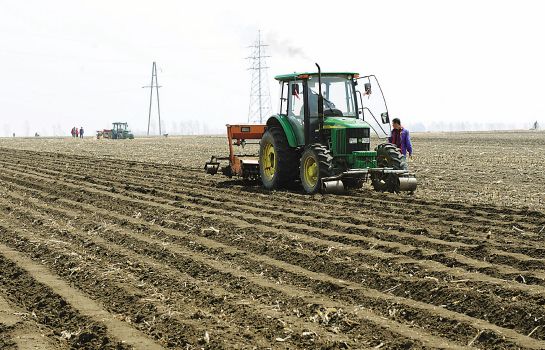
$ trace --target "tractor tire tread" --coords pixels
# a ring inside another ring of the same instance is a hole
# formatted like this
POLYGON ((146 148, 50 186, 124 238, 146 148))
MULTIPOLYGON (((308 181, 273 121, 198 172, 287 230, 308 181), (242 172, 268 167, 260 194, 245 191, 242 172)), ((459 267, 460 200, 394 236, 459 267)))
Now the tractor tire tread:
POLYGON ((263 139, 267 133, 269 133, 275 145, 275 150, 277 159, 278 177, 272 185, 270 189, 278 189, 290 186, 298 179, 298 173, 299 153, 294 149, 290 148, 288 141, 282 128, 280 127, 271 127, 264 133, 263 139))
MULTIPOLYGON (((377 165, 379 168, 386 167, 392 168, 396 170, 408 170, 408 165, 404 156, 402 156, 400 149, 394 144, 388 143, 384 143, 377 146, 375 149, 377 153, 377 165)), ((384 192, 396 192, 399 190, 396 185, 396 182, 392 175, 378 176, 373 175, 371 178, 372 185, 375 191, 384 192)))
POLYGON ((385 143, 377 146, 375 149, 377 152, 377 167, 390 167, 396 170, 408 170, 408 165, 406 160, 401 154, 400 149, 396 145, 389 143, 385 143))
POLYGON ((313 191, 309 191, 305 186, 303 177, 302 173, 303 169, 304 156, 301 157, 300 162, 299 171, 301 175, 301 181, 306 192, 309 193, 313 193, 319 191, 321 188, 321 179, 331 176, 333 172, 333 157, 330 153, 330 150, 325 146, 321 144, 311 144, 306 147, 303 154, 310 150, 314 152, 318 161, 319 175, 318 187, 313 191))

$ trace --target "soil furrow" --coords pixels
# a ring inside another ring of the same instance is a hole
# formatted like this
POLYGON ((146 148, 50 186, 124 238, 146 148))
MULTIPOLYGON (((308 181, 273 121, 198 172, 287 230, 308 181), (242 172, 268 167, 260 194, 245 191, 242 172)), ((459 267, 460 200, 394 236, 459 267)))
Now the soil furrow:
MULTIPOLYGON (((449 203, 441 205, 435 202, 424 202, 421 209, 425 211, 426 216, 441 218, 460 223, 468 224, 467 219, 487 220, 491 214, 482 210, 482 206, 475 207, 471 206, 466 206, 455 203, 449 203), (487 215, 487 217, 476 215, 479 212, 487 215), (455 213, 454 217, 463 217, 458 219, 453 219, 452 213, 455 213), (429 210, 430 207, 439 209, 441 210, 429 210)), ((148 172, 154 177, 161 178, 162 183, 169 178, 174 178, 176 182, 182 180, 187 181, 191 174, 186 173, 188 169, 160 164, 161 165, 126 161, 120 161, 130 167, 141 166, 144 171, 148 172), (185 176, 182 177, 170 174, 173 171, 185 176), (170 170, 165 172, 159 169, 164 168, 170 170)), ((518 216, 509 220, 491 220, 492 224, 497 224, 502 221, 502 226, 506 227, 512 234, 513 230, 513 223, 518 224, 522 226, 526 225, 528 220, 537 219, 541 218, 541 222, 545 223, 545 215, 539 212, 534 211, 522 210, 517 213, 507 210, 506 213, 499 211, 501 214, 497 215, 496 219, 505 219, 507 213, 518 216)), ((103 165, 92 165, 84 160, 89 159, 79 157, 77 162, 71 163, 61 162, 53 162, 61 168, 69 168, 76 171, 88 167, 106 172, 110 172, 108 160, 99 159, 98 163, 106 163, 103 165)), ((385 194, 377 194, 369 191, 365 191, 365 199, 379 206, 390 205, 397 206, 398 198, 385 194), (377 196, 377 198, 368 198, 371 197, 377 196)), ((346 205, 348 201, 354 201, 353 204, 360 209, 366 210, 366 207, 361 207, 360 195, 356 193, 350 196, 342 196, 341 200, 334 196, 328 196, 327 202, 346 205)), ((124 166, 117 171, 125 175, 135 176, 138 172, 133 169, 127 173, 124 166)), ((201 173, 196 173, 192 177, 196 179, 195 184, 200 184, 203 180, 205 176, 201 173)), ((286 193, 276 193, 286 197, 291 197, 290 200, 296 200, 301 201, 296 194, 286 193)), ((408 200, 412 209, 416 201, 409 197, 408 200)), ((25 159, 22 159, 18 162, 29 162, 25 159)), ((493 212, 505 209, 500 209, 494 208, 493 212)), ((30 161, 30 166, 37 166, 30 161)), ((213 181, 209 177, 207 181, 213 181)), ((257 191, 263 193, 268 193, 263 191, 257 191)), ((395 218, 394 214, 391 219, 395 218)), ((376 208, 373 204, 372 208, 376 208)))
MULTIPOLYGON (((521 175, 520 189, 501 181, 489 183, 481 170, 457 180, 454 167, 444 164, 445 172, 437 162, 414 164, 414 169, 422 174, 422 186, 414 196, 378 193, 365 189, 345 195, 306 195, 299 191, 265 191, 260 185, 203 173, 198 158, 213 153, 208 145, 199 145, 197 154, 184 145, 164 139, 147 144, 154 150, 136 146, 141 142, 55 142, 57 146, 25 151, 0 148, 0 238, 6 247, 32 259, 101 304, 104 309, 167 347, 196 346, 206 348, 258 347, 293 348, 425 348, 474 346, 480 348, 545 348, 545 246, 545 212, 540 210, 539 189, 527 197, 532 209, 525 207, 519 195, 531 182, 531 177, 542 178, 535 170, 521 175), (139 159, 143 155, 152 154, 163 147, 158 144, 176 145, 172 153, 139 159), (468 194, 454 192, 467 186, 468 194)), ((0 324, 0 342, 13 347, 13 338, 27 326, 20 322, 12 328, 0 324)), ((459 146, 471 154, 476 155, 467 144, 459 146)), ((49 338, 70 344, 54 334, 49 338)), ((484 145, 482 151, 491 152, 495 148, 484 145)))
MULTIPOLYGON (((188 313, 191 308, 203 315, 211 315, 217 312, 215 305, 219 299, 223 298, 221 319, 230 324, 238 323, 237 327, 244 329, 254 327, 256 322, 273 330, 281 324, 295 334, 311 333, 319 338, 308 337, 307 341, 312 340, 312 344, 317 345, 330 346, 336 343, 352 343, 346 336, 342 339, 333 332, 326 332, 322 329, 318 329, 314 323, 301 322, 301 317, 283 317, 279 319, 279 312, 270 312, 275 303, 275 300, 264 301, 256 296, 251 298, 239 298, 234 294, 219 287, 213 287, 208 283, 203 283, 185 274, 176 273, 163 265, 162 270, 155 270, 152 266, 160 266, 160 261, 136 255, 130 250, 114 243, 98 237, 101 233, 97 226, 97 221, 84 222, 81 217, 71 211, 56 208, 57 215, 53 214, 50 206, 46 206, 47 216, 34 211, 26 221, 33 223, 37 222, 37 227, 48 228, 48 232, 59 231, 55 238, 64 242, 75 241, 73 250, 82 254, 76 246, 83 246, 97 255, 99 250, 109 250, 99 255, 108 260, 110 264, 121 265, 126 261, 138 261, 142 264, 152 267, 141 270, 133 268, 134 264, 130 264, 130 268, 127 274, 135 275, 140 283, 146 283, 170 292, 167 296, 164 292, 163 298, 172 299, 183 294, 185 302, 176 309, 174 304, 169 304, 169 311, 176 313, 183 312, 188 313), (79 233, 68 225, 59 228, 59 221, 77 222, 80 227, 85 228, 89 226, 92 230, 92 234, 79 233), (198 306, 192 306, 186 299, 199 300, 198 306), (297 333, 298 326, 304 328, 297 333), (293 325, 296 318, 299 325, 293 325), (253 323, 244 323, 248 319, 253 323), (59 212, 64 215, 58 217, 59 212), (169 295, 175 291, 176 295, 169 295)), ((253 344, 260 345, 259 339, 256 339, 255 334, 259 335, 259 329, 255 329, 244 336, 253 344)), ((20 197, 28 211, 29 206, 39 206, 20 197)), ((300 346, 310 346, 304 339, 299 339, 300 346)), ((373 330, 373 334, 377 334, 377 330, 373 330)))
MULTIPOLYGON (((406 346, 406 343, 418 348, 419 338, 429 347, 452 348, 459 348, 459 346, 450 343, 445 339, 435 337, 414 328, 405 326, 395 322, 385 322, 383 318, 363 310, 352 310, 344 305, 330 300, 325 296, 312 294, 299 290, 294 290, 286 286, 279 287, 275 282, 271 282, 256 275, 244 273, 237 269, 232 269, 227 267, 213 258, 198 258, 197 261, 204 265, 196 266, 192 273, 197 277, 207 279, 219 278, 223 281, 230 280, 237 284, 245 284, 241 280, 249 280, 251 284, 256 284, 265 290, 256 290, 257 294, 266 293, 272 289, 282 294, 288 289, 290 295, 297 296, 295 305, 290 305, 285 299, 281 307, 297 313, 309 309, 314 315, 316 322, 324 322, 328 325, 342 331, 353 330, 355 334, 370 334, 380 339, 379 334, 389 333, 391 330, 397 333, 396 341, 392 345, 406 346), (330 313, 329 318, 335 318, 333 321, 326 318, 327 322, 319 317, 324 316, 324 312, 330 313), (375 324, 373 332, 369 330, 369 322, 375 324), (346 319, 346 315, 353 315, 356 321, 346 319), (291 310, 291 306, 296 306, 295 312, 291 310), (386 327, 381 332, 380 327, 386 327), (210 271, 211 266, 215 271, 210 271), (412 340, 404 340, 405 337, 412 340)), ((146 238, 144 243, 138 244, 134 237, 140 234, 130 233, 132 238, 124 243, 133 249, 140 248, 136 251, 148 251, 154 247, 155 256, 171 262, 179 268, 185 269, 189 266, 195 265, 193 253, 189 251, 178 252, 165 255, 165 249, 172 250, 162 242, 146 238)), ((56 251, 50 251, 42 246, 38 254, 45 263, 49 262, 53 259, 64 260, 70 260, 69 256, 62 256, 62 252, 56 251), (58 259, 60 254, 63 259, 58 259)), ((21 231, 17 237, 20 241, 18 247, 33 252, 32 242, 24 239, 21 231)), ((11 242, 18 242, 0 230, 3 240, 11 242)), ((122 232, 116 232, 109 237, 119 241, 122 232)), ((383 338, 392 338, 392 334, 383 338)), ((294 336, 295 342, 300 339, 294 336)), ((69 278, 78 274, 71 274, 69 278)), ((343 342, 337 345, 342 347, 343 342)), ((118 290, 115 295, 120 295, 118 290)))
MULTIPOLYGON (((544 257, 545 250, 536 248, 529 246, 522 246, 519 244, 510 245, 510 240, 499 242, 494 242, 490 237, 503 237, 505 233, 491 235, 490 230, 485 226, 479 230, 484 233, 481 233, 474 239, 470 240, 466 238, 461 239, 459 233, 460 228, 453 229, 451 225, 439 227, 435 230, 424 229, 417 227, 413 229, 407 227, 407 222, 402 226, 393 224, 395 219, 377 226, 376 221, 393 211, 389 210, 383 210, 380 217, 375 215, 373 220, 362 220, 354 218, 345 218, 345 220, 362 228, 383 230, 380 228, 385 226, 388 230, 395 230, 397 234, 403 236, 413 232, 411 239, 418 239, 426 241, 436 239, 432 237, 427 238, 428 235, 438 237, 437 243, 453 241, 454 242, 460 241, 476 245, 480 245, 484 242, 488 245, 492 245, 489 254, 491 259, 503 259, 507 264, 511 264, 515 260, 510 252, 505 253, 498 248, 504 249, 508 247, 516 253, 532 254, 535 257, 544 257), (444 232, 456 232, 453 234, 444 232)), ((336 207, 332 210, 324 209, 319 212, 313 211, 313 217, 322 219, 313 219, 321 225, 334 225, 331 221, 337 218, 330 215, 324 215, 325 212, 337 212, 336 207)), ((71 174, 77 179, 85 181, 89 180, 93 182, 105 182, 101 179, 91 179, 87 176, 71 174)), ((162 192, 153 188, 136 186, 136 190, 146 193, 152 192, 162 192)), ((124 182, 133 175, 128 174, 122 178, 124 182)), ((294 215, 300 217, 306 212, 295 212, 294 215)), ((232 205, 237 203, 231 199, 226 199, 232 205)), ((259 207, 264 206, 265 202, 257 202, 259 207)), ((294 212, 294 209, 286 208, 287 212, 294 212)), ((513 226, 509 226, 509 232, 514 231, 513 226)), ((202 199, 204 195, 201 191, 198 196, 202 199)), ((217 196, 213 196, 214 200, 222 200, 217 196)), ((45 171, 54 175, 56 171, 45 171)), ((427 221, 433 221, 429 217, 427 213, 427 221)), ((161 183, 161 188, 165 187, 165 183, 161 183)), ((270 205, 265 209, 270 211, 270 205)), ((190 196, 195 194, 189 191, 190 196)), ((481 250, 478 255, 483 255, 481 250)), ((202 185, 197 185, 202 188, 202 185)), ((528 238, 532 238, 527 235, 528 238)))
MULTIPOLYGON (((384 247, 389 251, 399 252, 399 246, 415 251, 410 252, 406 250, 401 253, 419 257, 424 256, 428 259, 434 260, 440 263, 446 263, 450 265, 480 271, 491 276, 507 279, 516 279, 519 275, 524 276, 526 283, 535 284, 544 284, 544 274, 539 270, 531 273, 526 270, 537 264, 538 269, 543 263, 539 260, 530 258, 524 255, 500 251, 493 249, 485 249, 481 246, 466 246, 413 235, 402 232, 392 232, 381 229, 372 229, 336 220, 324 221, 275 211, 270 213, 284 218, 288 224, 304 222, 308 225, 318 226, 336 229, 342 232, 352 232, 357 233, 356 240, 379 249, 384 247), (439 252, 433 250, 439 243, 439 250, 445 244, 454 245, 454 249, 466 252, 472 259, 448 250, 439 252), (492 265, 475 259, 477 257, 481 258, 485 250, 495 264, 493 268, 492 265), (399 241, 402 245, 393 245, 377 239, 385 236, 395 241, 399 241), (514 269, 509 266, 500 264, 502 262, 519 267, 522 271, 514 269), (420 248, 423 241, 426 245, 424 249, 420 248), (409 245, 409 243, 417 244, 416 248, 409 245), (432 244, 426 244, 431 240, 432 244)), ((233 206, 232 201, 226 203, 214 201, 203 201, 207 207, 216 207, 231 206, 235 209, 265 214, 268 213, 249 206, 239 205, 233 206)), ((165 193, 165 196, 171 199, 182 198, 199 203, 204 200, 180 194, 165 193)), ((124 188, 128 190, 133 189, 125 183, 124 188)), ((155 195, 161 194, 162 190, 157 190, 155 195)), ((275 225, 282 227, 283 223, 275 225)), ((345 234, 341 239, 347 239, 345 234)))
MULTIPOLYGON (((518 283, 514 283, 515 289, 517 286, 520 290, 521 288, 524 290, 532 290, 525 285, 518 285, 518 283)), ((463 280, 465 276, 461 276, 458 274, 454 277, 456 278, 450 278, 450 280, 463 280)), ((497 284, 499 282, 504 282, 500 280, 495 280, 497 281, 493 281, 493 283, 497 284)), ((475 277, 474 275, 473 279, 482 279, 477 276, 475 277)), ((332 242, 325 242, 325 244, 332 244, 332 242)), ((537 293, 539 293, 539 290, 536 290, 537 293)), ((277 233, 279 232, 274 232, 277 233)), ((432 254, 427 254, 430 255, 432 254)))
MULTIPOLYGON (((147 273, 154 273, 130 260, 115 261, 111 254, 106 253, 102 256, 98 256, 98 247, 87 241, 81 243, 96 256, 86 261, 83 255, 79 255, 74 249, 72 254, 66 254, 67 243, 53 236, 51 231, 44 232, 45 237, 40 238, 41 232, 33 230, 30 235, 25 231, 15 229, 11 230, 0 224, 0 233, 4 240, 10 243, 20 250, 39 258, 51 268, 83 290, 91 291, 92 296, 108 307, 111 311, 142 331, 159 340, 165 347, 185 347, 191 344, 215 348, 229 348, 227 340, 216 338, 207 343, 202 337, 207 329, 212 333, 219 322, 219 329, 228 335, 228 324, 221 326, 222 320, 213 318, 201 318, 188 315, 187 320, 182 320, 179 313, 172 313, 169 305, 165 305, 162 309, 156 305, 154 298, 158 287, 152 284, 135 288, 131 292, 130 279, 115 280, 114 272, 119 269, 118 264, 129 263, 134 270, 143 269, 147 273), (100 261, 107 260, 107 265, 103 268, 99 268, 100 261), (48 242, 60 243, 62 247, 56 248, 48 242), (201 335, 191 337, 185 334, 201 335), (13 230, 17 235, 10 234, 13 230), (151 293, 145 289, 152 289, 151 293)), ((259 338, 253 336, 246 345, 259 344, 259 338)), ((180 293, 175 296, 180 297, 184 293, 180 293)), ((238 337, 231 336, 232 341, 238 337)), ((43 225, 38 221, 38 226, 43 225)), ((139 337, 134 337, 136 342, 139 337)), ((220 296, 215 300, 221 300, 220 296)), ((132 329, 132 333, 138 332, 132 329)), ((143 348, 154 348, 151 346, 143 348)))
MULTIPOLYGON (((20 154, 24 155, 24 158, 33 157, 52 159, 56 161, 56 164, 63 164, 65 160, 69 159, 76 164, 91 164, 96 163, 101 165, 102 169, 106 169, 110 168, 112 163, 122 164, 120 170, 127 168, 140 168, 150 174, 164 178, 186 178, 193 177, 201 181, 203 180, 203 174, 202 167, 189 167, 182 164, 172 164, 149 162, 132 159, 121 159, 117 158, 89 156, 70 154, 60 154, 56 152, 23 150, 17 150, 9 148, 0 148, 0 151, 11 157, 16 157, 20 154)), ((426 210, 432 208, 440 212, 466 212, 472 216, 476 213, 483 213, 493 217, 502 218, 506 215, 512 216, 516 216, 523 220, 529 218, 538 217, 545 221, 545 213, 524 208, 520 209, 480 204, 467 204, 459 202, 446 203, 434 201, 426 200, 422 198, 406 197, 405 200, 409 202, 412 206, 417 205, 426 210)), ((365 194, 365 199, 377 203, 388 202, 396 207, 399 200, 399 196, 371 192, 367 194, 367 190, 365 194)), ((207 177, 209 181, 217 183, 226 180, 220 177, 207 177)), ((284 197, 293 197, 293 193, 286 192, 278 194, 284 197)), ((355 197, 361 197, 361 195, 356 195, 355 197)), ((268 193, 265 190, 260 192, 268 193)), ((335 200, 335 197, 330 198, 335 200)))
POLYGON ((120 339, 135 348, 146 349, 161 349, 154 342, 131 331, 89 299, 75 290, 51 273, 25 256, 0 242, 0 264, 3 272, 0 276, 2 288, 5 292, 4 296, 14 303, 36 315, 37 322, 51 328, 56 336, 66 338, 72 347, 91 349, 111 349, 130 348, 114 338, 120 339))
MULTIPOLYGON (((129 218, 127 217, 125 217, 125 220, 129 220, 129 218)), ((59 201, 65 201, 63 199, 59 199, 59 201)), ((507 330, 503 330, 502 332, 509 331, 507 330)), ((253 257, 254 259, 258 257, 253 257)), ((95 210, 97 209, 92 209, 95 210)), ((309 282, 304 282, 307 283, 309 282)), ((389 295, 388 297, 390 297, 389 295)), ((103 215, 104 215, 104 214, 103 213, 103 215)), ((216 244, 217 244, 217 243, 216 242, 216 244)), ((261 256, 261 258, 262 258, 262 257, 261 256)), ((273 263, 273 265, 274 265, 274 264, 273 263)), ((356 287, 356 289, 357 289, 357 288, 356 287)), ((360 287, 360 289, 361 289, 361 288, 360 287)), ((479 320, 479 322, 480 322, 480 321, 479 320)))

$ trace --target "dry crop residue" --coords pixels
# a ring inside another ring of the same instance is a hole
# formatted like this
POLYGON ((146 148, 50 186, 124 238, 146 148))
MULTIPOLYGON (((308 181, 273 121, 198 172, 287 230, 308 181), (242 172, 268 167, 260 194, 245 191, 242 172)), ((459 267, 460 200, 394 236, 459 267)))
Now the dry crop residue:
MULTIPOLYGON (((0 269, 0 313, 12 316, 0 319, 0 346, 16 349, 21 328, 45 336, 47 348, 258 348, 414 348, 545 348, 545 213, 535 201, 530 208, 471 199, 443 198, 425 187, 414 196, 381 194, 365 189, 342 196, 309 196, 297 191, 269 193, 257 185, 204 174, 198 165, 221 148, 219 142, 205 152, 205 145, 194 143, 190 153, 183 154, 183 143, 194 139, 146 140, 155 150, 137 143, 63 140, 74 143, 62 150, 59 140, 27 140, 28 145, 4 145, 0 150, 0 269), (178 142, 172 153, 165 155, 165 144, 178 142), (86 153, 73 147, 77 143, 90 149, 86 153), (136 153, 146 161, 135 161, 136 153), (120 150, 121 145, 134 153, 120 150)), ((448 186, 446 182, 423 170, 440 167, 423 153, 411 163, 422 173, 425 185, 448 186)), ((440 143, 442 137, 414 138, 419 147, 440 143)), ((470 188, 477 190, 478 175, 470 188)))

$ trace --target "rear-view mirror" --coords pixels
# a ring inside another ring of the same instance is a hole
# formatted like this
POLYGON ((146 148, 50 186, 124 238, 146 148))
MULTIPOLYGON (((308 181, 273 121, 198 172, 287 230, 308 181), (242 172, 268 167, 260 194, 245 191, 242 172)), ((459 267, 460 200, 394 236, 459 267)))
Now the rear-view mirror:
POLYGON ((388 124, 390 122, 388 112, 385 112, 381 114, 382 123, 384 124, 388 124))
POLYGON ((370 95, 372 91, 371 90, 371 83, 368 82, 364 84, 365 95, 370 95))

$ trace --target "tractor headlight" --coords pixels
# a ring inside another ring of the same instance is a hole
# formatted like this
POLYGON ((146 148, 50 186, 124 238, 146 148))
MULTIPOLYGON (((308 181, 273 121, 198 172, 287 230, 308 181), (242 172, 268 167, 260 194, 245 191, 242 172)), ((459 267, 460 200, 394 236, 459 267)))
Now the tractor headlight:
POLYGON ((367 144, 365 143, 370 143, 370 138, 362 138, 361 141, 361 143, 367 144))
POLYGON ((349 144, 356 144, 358 143, 358 139, 356 138, 349 138, 349 144))

